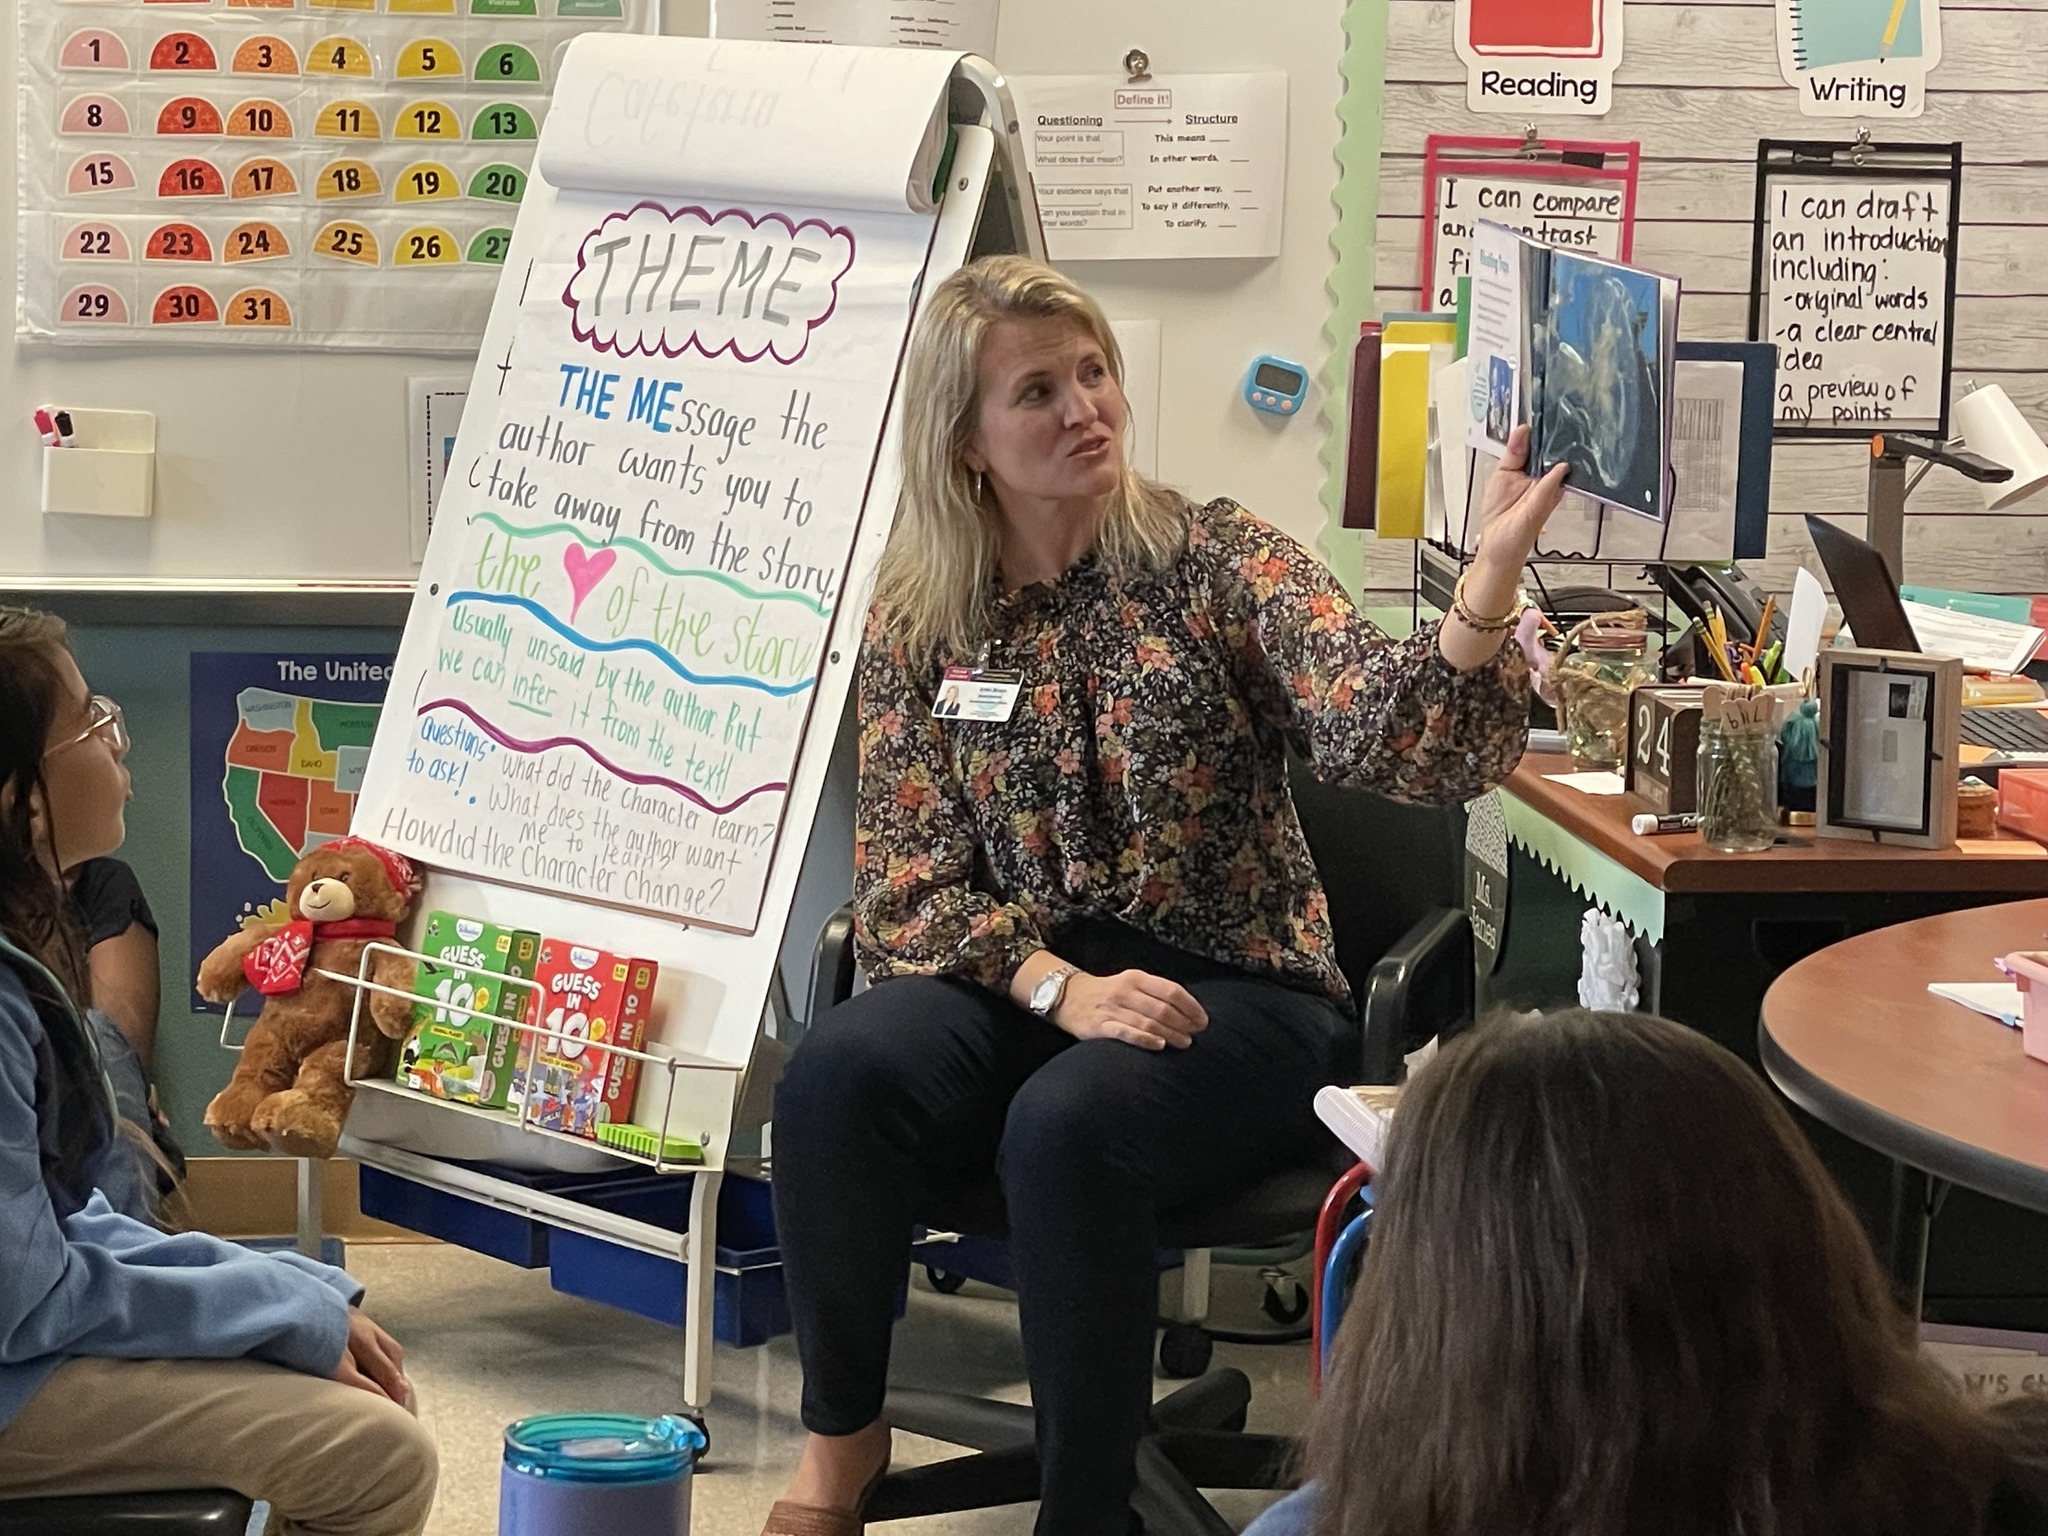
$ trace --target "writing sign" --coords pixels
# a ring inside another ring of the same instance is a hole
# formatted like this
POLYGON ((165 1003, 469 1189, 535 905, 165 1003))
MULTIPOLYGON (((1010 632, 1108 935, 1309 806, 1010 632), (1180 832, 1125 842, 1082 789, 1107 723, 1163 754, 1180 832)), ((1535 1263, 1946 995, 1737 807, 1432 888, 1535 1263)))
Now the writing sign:
POLYGON ((1858 436, 1880 427, 1945 434, 1955 256, 1956 184, 1945 176, 1893 177, 1879 171, 1863 176, 1766 174, 1761 183, 1751 335, 1780 347, 1775 419, 1780 435, 1858 436))
POLYGON ((514 339, 501 364, 483 368, 443 499, 452 548, 429 560, 431 629, 387 794, 359 830, 445 868, 751 932, 757 924, 800 744, 833 627, 933 221, 918 214, 788 209, 560 190, 546 209, 536 255, 524 266, 514 339))

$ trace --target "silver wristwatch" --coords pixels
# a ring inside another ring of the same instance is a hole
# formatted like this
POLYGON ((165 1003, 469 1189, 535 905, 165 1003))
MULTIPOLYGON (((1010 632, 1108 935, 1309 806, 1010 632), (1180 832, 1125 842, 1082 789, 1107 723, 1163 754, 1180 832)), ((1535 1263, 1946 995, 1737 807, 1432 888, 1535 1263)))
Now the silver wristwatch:
POLYGON ((1050 1018, 1062 1000, 1067 984, 1080 968, 1072 965, 1062 965, 1047 973, 1033 988, 1027 1005, 1030 1012, 1042 1018, 1050 1018))

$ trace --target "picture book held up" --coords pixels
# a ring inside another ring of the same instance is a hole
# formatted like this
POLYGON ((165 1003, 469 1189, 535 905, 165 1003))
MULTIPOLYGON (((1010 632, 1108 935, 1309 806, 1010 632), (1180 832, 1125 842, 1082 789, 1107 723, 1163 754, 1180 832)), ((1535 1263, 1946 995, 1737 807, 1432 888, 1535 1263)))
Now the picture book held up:
POLYGON ((1569 465, 1568 485, 1575 491, 1634 514, 1661 521, 1668 515, 1671 495, 1670 455, 1679 294, 1678 280, 1586 255, 1554 249, 1484 220, 1474 231, 1467 439, 1471 447, 1498 457, 1516 426, 1530 428, 1530 471, 1539 475, 1560 462, 1569 465))

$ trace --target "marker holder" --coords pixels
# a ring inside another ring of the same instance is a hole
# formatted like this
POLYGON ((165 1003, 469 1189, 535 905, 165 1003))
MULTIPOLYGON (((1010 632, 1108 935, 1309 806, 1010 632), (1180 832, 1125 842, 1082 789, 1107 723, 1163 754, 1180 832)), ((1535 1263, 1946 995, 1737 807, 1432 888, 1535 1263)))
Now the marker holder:
POLYGON ((157 421, 153 411, 70 409, 74 446, 42 448, 41 506, 43 513, 132 518, 149 518, 152 510, 157 421))

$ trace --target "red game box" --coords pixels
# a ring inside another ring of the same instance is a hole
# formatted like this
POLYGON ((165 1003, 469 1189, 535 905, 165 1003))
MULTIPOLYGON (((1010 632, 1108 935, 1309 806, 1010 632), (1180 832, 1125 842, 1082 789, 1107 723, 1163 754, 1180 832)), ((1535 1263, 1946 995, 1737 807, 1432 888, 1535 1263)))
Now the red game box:
POLYGON ((531 1124, 594 1139, 598 1123, 626 1120, 631 1114, 639 1073, 639 1061, 599 1047, 613 1045, 636 1050, 643 1045, 658 967, 654 961, 616 956, 603 950, 548 937, 542 943, 534 976, 539 988, 535 1023, 550 1033, 526 1037, 511 1087, 510 1108, 527 1111, 531 1124))

